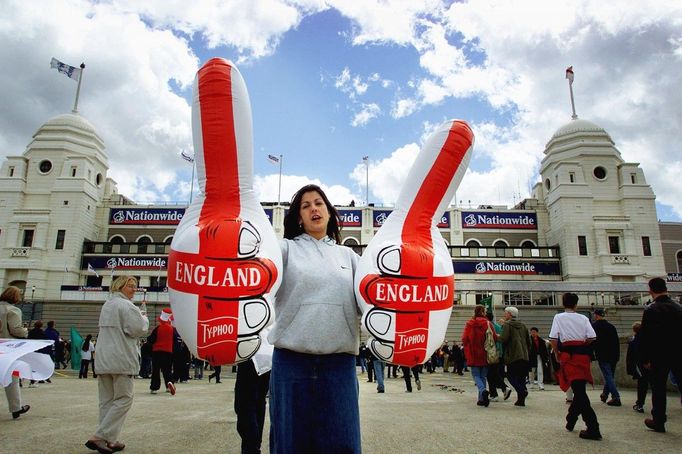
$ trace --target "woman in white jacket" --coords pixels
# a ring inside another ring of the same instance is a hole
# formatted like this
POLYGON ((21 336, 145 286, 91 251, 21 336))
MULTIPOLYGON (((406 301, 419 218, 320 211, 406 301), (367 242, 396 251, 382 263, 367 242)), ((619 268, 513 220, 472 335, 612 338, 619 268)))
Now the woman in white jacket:
POLYGON ((111 296, 104 304, 100 313, 97 360, 99 399, 99 425, 97 431, 86 443, 87 447, 100 453, 110 453, 124 449, 125 445, 118 441, 122 427, 133 400, 133 377, 138 373, 140 365, 138 339, 147 334, 149 323, 145 310, 135 306, 132 301, 137 288, 137 279, 131 276, 119 276, 111 286, 111 296))

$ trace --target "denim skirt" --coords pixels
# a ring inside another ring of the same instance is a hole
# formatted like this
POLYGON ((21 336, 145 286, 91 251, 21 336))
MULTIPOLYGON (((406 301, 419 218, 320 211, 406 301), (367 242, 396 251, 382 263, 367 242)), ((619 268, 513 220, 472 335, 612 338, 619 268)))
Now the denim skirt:
POLYGON ((361 444, 359 410, 359 387, 356 373, 355 356, 347 353, 320 355, 299 353, 284 349, 274 348, 270 385, 270 454, 313 453, 361 453, 361 444))

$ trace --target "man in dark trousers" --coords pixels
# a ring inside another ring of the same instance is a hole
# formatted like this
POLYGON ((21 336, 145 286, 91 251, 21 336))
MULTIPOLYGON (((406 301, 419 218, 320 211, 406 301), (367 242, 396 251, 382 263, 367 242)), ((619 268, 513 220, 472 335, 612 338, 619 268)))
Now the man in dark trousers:
POLYGON ((682 306, 672 300, 668 294, 665 280, 661 278, 654 278, 649 281, 649 292, 653 301, 643 312, 641 328, 639 334, 640 346, 639 350, 640 360, 644 368, 648 370, 652 391, 652 418, 645 419, 645 426, 657 432, 665 432, 666 412, 666 391, 667 379, 670 372, 679 380, 682 376, 682 354, 679 347, 679 334, 682 329, 682 306))
POLYGON ((616 365, 620 357, 620 347, 618 335, 616 328, 605 319, 605 311, 601 308, 594 309, 594 315, 596 320, 593 324, 593 328, 597 336, 594 346, 594 350, 604 381, 603 391, 600 396, 601 401, 606 403, 610 406, 621 406, 620 395, 616 386, 615 379, 615 375, 616 365), (612 400, 607 400, 610 394, 612 400))

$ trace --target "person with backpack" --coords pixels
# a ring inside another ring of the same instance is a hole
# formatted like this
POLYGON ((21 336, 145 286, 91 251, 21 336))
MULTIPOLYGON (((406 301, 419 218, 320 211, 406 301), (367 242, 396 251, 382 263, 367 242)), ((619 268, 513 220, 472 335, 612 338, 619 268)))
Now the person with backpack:
POLYGON ((478 389, 478 397, 477 406, 489 407, 489 392, 486 387, 486 383, 489 365, 486 351, 484 346, 488 329, 492 330, 494 338, 497 341, 497 336, 491 324, 486 317, 486 308, 482 305, 476 305, 473 318, 466 322, 462 336, 462 341, 464 348, 468 366, 470 366, 472 375, 478 389))
POLYGON ((517 320, 518 316, 518 308, 509 306, 505 308, 504 313, 505 318, 502 327, 502 332, 500 339, 504 347, 504 361, 507 368, 507 374, 510 383, 517 393, 517 400, 514 405, 519 406, 525 406, 525 400, 528 395, 525 379, 529 370, 529 352, 531 348, 529 331, 523 323, 517 320))

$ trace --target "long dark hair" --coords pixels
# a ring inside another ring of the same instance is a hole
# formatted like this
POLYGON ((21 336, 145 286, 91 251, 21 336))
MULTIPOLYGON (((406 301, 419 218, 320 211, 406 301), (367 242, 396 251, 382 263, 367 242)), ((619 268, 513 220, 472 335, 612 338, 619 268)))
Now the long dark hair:
POLYGON ((339 215, 335 207, 331 204, 323 190, 318 186, 313 184, 309 184, 299 189, 294 195, 291 201, 289 210, 284 219, 284 238, 288 239, 292 239, 306 232, 299 222, 302 198, 305 193, 312 192, 317 192, 323 200, 326 206, 330 216, 327 226, 327 235, 337 243, 341 243, 339 215))
POLYGON ((92 338, 92 335, 88 334, 85 339, 82 347, 82 351, 88 351, 90 347, 90 342, 92 338))

